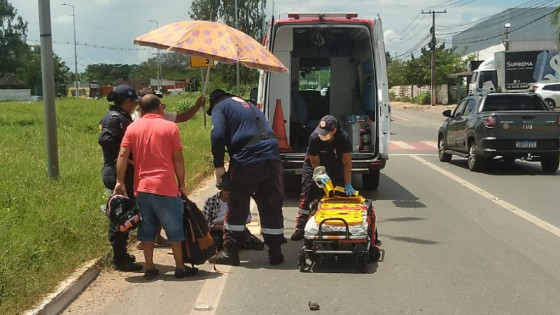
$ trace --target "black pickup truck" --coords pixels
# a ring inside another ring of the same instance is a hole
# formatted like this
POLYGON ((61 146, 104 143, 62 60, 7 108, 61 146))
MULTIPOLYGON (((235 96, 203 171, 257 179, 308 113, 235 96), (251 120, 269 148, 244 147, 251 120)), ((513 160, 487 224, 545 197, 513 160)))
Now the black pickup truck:
POLYGON ((557 171, 559 166, 560 140, 560 113, 551 110, 538 95, 531 93, 492 93, 480 95, 470 95, 461 101, 453 111, 449 110, 444 111, 443 115, 447 117, 438 131, 438 150, 439 160, 443 162, 450 162, 452 155, 456 155, 468 158, 468 168, 472 171, 482 171, 491 159, 502 159, 504 163, 512 163, 517 159, 523 159, 529 161, 540 161, 544 173, 553 173, 557 171))

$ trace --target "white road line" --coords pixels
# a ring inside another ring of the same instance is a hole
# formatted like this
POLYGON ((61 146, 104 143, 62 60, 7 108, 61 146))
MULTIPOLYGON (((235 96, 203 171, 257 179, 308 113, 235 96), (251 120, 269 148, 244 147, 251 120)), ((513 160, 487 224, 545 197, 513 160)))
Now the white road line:
POLYGON ((422 143, 427 145, 429 146, 437 149, 438 148, 437 143, 436 141, 421 141, 422 143))
POLYGON ((206 279, 202 288, 194 305, 195 308, 194 311, 204 311, 204 314, 215 314, 227 281, 228 276, 231 270, 231 266, 227 265, 217 265, 220 272, 222 272, 221 276, 216 277, 211 279, 206 279))
POLYGON ((390 141, 390 143, 399 147, 399 148, 406 149, 415 149, 415 147, 405 142, 401 141, 390 141))
MULTIPOLYGON (((206 279, 194 305, 194 313, 202 312, 206 315, 210 315, 215 314, 227 281, 228 275, 231 271, 232 266, 226 265, 217 265, 218 270, 223 273, 221 276, 211 279, 206 279)), ((246 225, 253 235, 260 235, 261 232, 260 227, 258 213, 256 210, 256 205, 253 199, 250 199, 250 210, 252 214, 252 222, 246 225)))
POLYGON ((491 201, 514 214, 559 237, 560 237, 560 228, 557 227, 525 211, 501 199, 482 189, 439 167, 416 155, 409 155, 414 159, 462 185, 483 197, 491 201))

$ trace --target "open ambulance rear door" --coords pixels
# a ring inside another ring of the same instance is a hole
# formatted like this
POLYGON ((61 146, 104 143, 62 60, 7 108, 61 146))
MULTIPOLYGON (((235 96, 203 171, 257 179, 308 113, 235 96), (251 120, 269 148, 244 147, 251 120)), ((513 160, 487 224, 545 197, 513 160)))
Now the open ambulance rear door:
POLYGON ((375 63, 378 68, 376 79, 377 79, 379 112, 378 136, 379 138, 379 153, 382 158, 388 159, 389 155, 390 120, 390 109, 387 71, 385 49, 381 19, 378 15, 374 20, 373 41, 375 63))

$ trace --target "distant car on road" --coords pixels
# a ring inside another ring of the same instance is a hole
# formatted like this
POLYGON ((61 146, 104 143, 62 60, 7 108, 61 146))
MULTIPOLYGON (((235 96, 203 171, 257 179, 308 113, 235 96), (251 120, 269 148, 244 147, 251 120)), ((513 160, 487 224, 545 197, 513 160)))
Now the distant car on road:
POLYGON ((554 109, 560 102, 560 82, 536 82, 538 83, 533 83, 529 85, 529 91, 533 92, 541 96, 548 106, 554 109))
POLYGON ((560 139, 560 113, 552 111, 537 94, 529 93, 490 93, 478 95, 469 95, 458 104, 454 111, 447 110, 442 113, 446 118, 438 132, 438 144, 439 160, 443 162, 449 162, 454 154, 468 159, 468 168, 472 171, 481 171, 486 166, 487 162, 495 158, 500 158, 504 163, 511 164, 517 159, 523 159, 529 161, 540 161, 544 173, 555 173, 559 168, 560 139))

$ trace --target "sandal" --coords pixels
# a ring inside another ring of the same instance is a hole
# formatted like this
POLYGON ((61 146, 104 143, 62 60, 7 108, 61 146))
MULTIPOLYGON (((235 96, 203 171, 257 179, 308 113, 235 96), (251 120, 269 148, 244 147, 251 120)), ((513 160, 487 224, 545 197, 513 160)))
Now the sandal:
POLYGON ((159 275, 159 270, 155 268, 153 269, 149 269, 144 272, 144 277, 146 280, 150 280, 154 278, 159 275))
POLYGON ((183 269, 176 269, 174 275, 175 278, 183 278, 191 276, 193 276, 198 273, 198 268, 193 268, 185 266, 185 268, 183 269))

